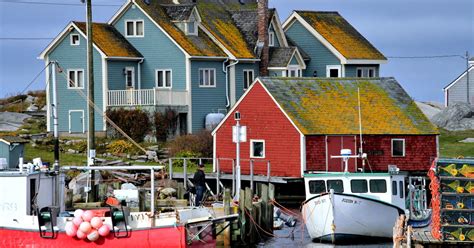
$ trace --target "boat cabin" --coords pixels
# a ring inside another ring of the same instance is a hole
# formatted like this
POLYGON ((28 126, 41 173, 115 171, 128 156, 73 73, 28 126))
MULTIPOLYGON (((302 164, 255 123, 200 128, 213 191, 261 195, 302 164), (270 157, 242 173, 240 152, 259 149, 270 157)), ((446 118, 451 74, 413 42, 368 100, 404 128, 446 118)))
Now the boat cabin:
POLYGON ((388 203, 396 206, 402 209, 406 209, 405 202, 406 195, 405 186, 405 181, 406 175, 402 174, 380 173, 343 173, 335 172, 333 173, 308 173, 304 175, 305 187, 305 192, 307 200, 315 196, 328 192, 333 189, 335 193, 341 193, 355 195, 373 199, 388 203))

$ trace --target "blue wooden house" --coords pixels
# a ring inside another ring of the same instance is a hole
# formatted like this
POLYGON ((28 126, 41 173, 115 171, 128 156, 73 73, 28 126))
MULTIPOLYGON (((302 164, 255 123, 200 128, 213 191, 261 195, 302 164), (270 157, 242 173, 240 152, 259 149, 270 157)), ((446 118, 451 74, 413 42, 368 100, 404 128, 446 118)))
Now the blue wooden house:
MULTIPOLYGON (((276 10, 268 8, 268 0, 128 0, 107 23, 93 23, 95 102, 100 110, 105 113, 108 109, 124 107, 145 109, 151 112, 172 108, 179 113, 180 129, 190 133, 196 132, 204 128, 206 115, 218 112, 225 113, 241 96, 257 76, 282 76, 286 77, 327 76, 320 71, 330 65, 341 68, 337 76, 378 76, 380 66, 386 59, 348 23, 336 13, 325 18, 329 23, 331 18, 344 21, 335 35, 350 37, 351 44, 345 44, 345 51, 335 44, 331 45, 333 38, 319 39, 315 32, 316 28, 311 29, 307 22, 299 24, 292 19, 303 19, 296 11, 283 26, 276 10), (362 49, 352 53, 346 49, 355 44, 361 44, 362 49), (376 68, 373 72, 365 70, 358 74, 360 64, 364 68, 376 68), (367 52, 370 56, 351 56, 367 52)), ((47 63, 56 61, 61 68, 55 72, 47 71, 47 80, 51 73, 56 73, 58 98, 59 131, 63 133, 87 133, 87 109, 85 97, 87 91, 86 44, 86 25, 82 22, 71 22, 39 56, 47 63)), ((105 120, 100 112, 95 115, 96 131, 106 132, 105 120)), ((52 90, 49 86, 47 97, 48 103, 51 99, 52 90)), ((52 126, 52 120, 48 118, 48 131, 52 126)), ((334 75, 330 67, 328 75, 334 75)))
POLYGON ((0 139, 0 169, 13 169, 18 167, 19 162, 19 158, 23 156, 24 152, 24 144, 29 142, 26 140, 18 137, 10 136, 2 136, 0 139))

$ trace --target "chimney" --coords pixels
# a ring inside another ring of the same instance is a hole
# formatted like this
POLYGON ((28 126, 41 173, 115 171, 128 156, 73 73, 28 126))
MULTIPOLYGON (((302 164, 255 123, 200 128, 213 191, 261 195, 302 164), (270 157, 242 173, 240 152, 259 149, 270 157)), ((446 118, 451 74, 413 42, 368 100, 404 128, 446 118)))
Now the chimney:
POLYGON ((258 5, 257 9, 258 13, 258 22, 257 26, 258 30, 258 38, 259 44, 262 48, 260 59, 261 59, 260 64, 260 76, 268 76, 269 53, 269 48, 268 25, 268 0, 258 0, 258 5))

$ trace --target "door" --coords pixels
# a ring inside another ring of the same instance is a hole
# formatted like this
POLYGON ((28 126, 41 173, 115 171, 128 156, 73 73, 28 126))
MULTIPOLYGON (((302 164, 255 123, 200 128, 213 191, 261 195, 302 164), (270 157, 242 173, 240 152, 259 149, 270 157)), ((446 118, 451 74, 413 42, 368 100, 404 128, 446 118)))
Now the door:
POLYGON ((84 133, 84 111, 82 110, 70 110, 69 113, 69 133, 84 133))
MULTIPOLYGON (((331 156, 340 156, 341 149, 349 149, 352 151, 352 155, 356 155, 357 151, 356 136, 326 136, 327 158, 327 165, 328 171, 339 172, 344 172, 344 166, 342 158, 331 158, 331 156)), ((350 158, 348 165, 348 170, 353 173, 356 169, 356 159, 350 158)))

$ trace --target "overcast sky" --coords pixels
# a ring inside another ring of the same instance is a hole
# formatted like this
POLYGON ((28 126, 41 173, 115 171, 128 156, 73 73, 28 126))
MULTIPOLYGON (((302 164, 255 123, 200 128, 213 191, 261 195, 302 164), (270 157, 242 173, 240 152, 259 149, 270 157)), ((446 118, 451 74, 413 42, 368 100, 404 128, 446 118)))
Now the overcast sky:
MULTIPOLYGON (((308 10, 326 10, 337 11, 343 16, 376 47, 387 57, 409 56, 463 55, 467 51, 474 57, 474 0, 303 0, 270 0, 270 7, 276 7, 282 20, 287 18, 293 9, 308 10)), ((38 55, 48 44, 51 40, 7 40, 3 38, 21 37, 38 38, 53 38, 72 20, 85 20, 85 6, 76 6, 33 4, 25 4, 17 2, 47 2, 73 4, 79 4, 81 0, 0 0, 0 97, 14 94, 23 90, 28 84, 44 67, 44 62, 37 59, 38 55)), ((389 58, 389 62, 381 67, 381 76, 394 76, 415 100, 443 102, 442 88, 456 78, 465 68, 465 60, 457 58, 417 59, 401 59, 389 58)), ((120 6, 96 6, 93 11, 94 21, 107 22, 120 6)), ((124 0, 92 0, 94 4, 120 5, 124 0)), ((45 89, 43 74, 29 89, 45 89)))

